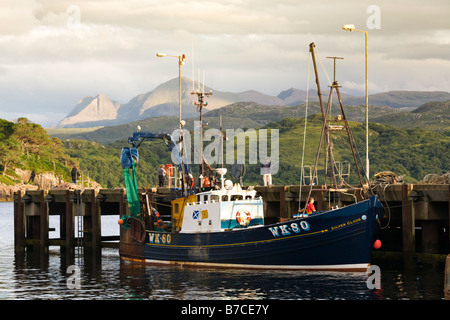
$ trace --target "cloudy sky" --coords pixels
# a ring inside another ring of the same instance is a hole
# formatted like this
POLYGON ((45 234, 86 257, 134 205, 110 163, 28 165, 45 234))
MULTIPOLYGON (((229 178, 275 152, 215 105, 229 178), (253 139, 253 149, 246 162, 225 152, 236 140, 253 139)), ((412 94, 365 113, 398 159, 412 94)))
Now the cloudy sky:
MULTIPOLYGON (((158 85, 179 75, 176 60, 172 58, 156 58, 156 51, 175 55, 186 54, 187 60, 181 75, 191 77, 205 70, 205 83, 216 90, 237 92, 248 90, 256 90, 273 95, 292 87, 305 90, 307 86, 308 46, 311 41, 315 43, 327 72, 332 76, 332 63, 326 56, 345 57, 338 64, 338 80, 343 86, 342 91, 357 95, 364 95, 364 34, 359 32, 346 32, 341 29, 343 24, 353 23, 357 29, 368 31, 369 47, 369 93, 398 90, 450 91, 450 0, 419 1, 415 0, 339 0, 314 1, 294 0, 126 0, 0 0, 0 118, 11 119, 24 116, 45 126, 53 125, 66 116, 82 97, 103 93, 114 100, 125 103, 135 96, 152 90, 158 85)), ((321 77, 322 86, 326 86, 327 78, 321 77)), ((310 88, 315 85, 311 77, 310 88)))

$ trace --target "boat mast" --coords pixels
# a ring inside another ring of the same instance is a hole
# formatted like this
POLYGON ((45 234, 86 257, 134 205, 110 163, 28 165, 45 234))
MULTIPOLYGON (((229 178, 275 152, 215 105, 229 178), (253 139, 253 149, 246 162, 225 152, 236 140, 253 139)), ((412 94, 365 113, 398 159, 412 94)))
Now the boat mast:
MULTIPOLYGON (((361 186, 364 185, 361 173, 361 169, 364 170, 356 145, 355 141, 350 129, 343 106, 338 83, 336 80, 336 59, 344 59, 337 57, 331 57, 334 61, 334 77, 333 82, 330 87, 329 97, 326 109, 324 109, 318 74, 316 61, 315 44, 311 42, 310 48, 316 80, 319 101, 321 109, 323 124, 313 172, 312 180, 313 182, 317 174, 317 168, 323 141, 325 137, 327 145, 328 160, 330 165, 330 169, 332 181, 332 186, 334 189, 338 189, 338 184, 336 179, 334 159, 332 149, 332 144, 330 140, 330 127, 327 122, 328 114, 330 113, 332 101, 332 95, 333 89, 335 89, 338 97, 341 112, 342 116, 338 116, 334 121, 343 122, 346 130, 355 165, 356 170, 361 186)), ((307 198, 306 199, 306 203, 308 203, 312 189, 312 184, 311 182, 310 190, 307 198)), ((367 181, 371 193, 369 181, 367 181)), ((366 177, 365 172, 363 177, 366 177)))
MULTIPOLYGON (((319 144, 316 156, 312 180, 313 182, 317 174, 317 168, 323 141, 324 137, 327 141, 327 149, 329 157, 331 164, 331 170, 333 182, 335 186, 337 185, 335 176, 334 171, 334 163, 331 150, 328 129, 326 121, 330 107, 331 95, 331 91, 326 111, 323 106, 322 95, 320 88, 320 84, 318 75, 316 59, 315 54, 315 44, 311 42, 310 47, 310 51, 312 58, 317 88, 319 101, 321 109, 323 122, 319 144)), ((312 183, 311 186, 310 191, 306 200, 308 201, 310 197, 312 188, 312 183)))
POLYGON ((197 98, 198 102, 194 102, 195 106, 196 105, 200 115, 200 157, 201 161, 200 170, 199 181, 200 179, 199 187, 202 188, 203 186, 203 178, 205 175, 205 163, 203 153, 203 124, 202 111, 203 107, 208 105, 208 102, 205 102, 204 99, 209 96, 213 94, 211 89, 210 92, 206 93, 204 91, 204 74, 203 76, 203 81, 202 90, 197 89, 197 91, 192 90, 191 94, 193 94, 197 95, 197 98))

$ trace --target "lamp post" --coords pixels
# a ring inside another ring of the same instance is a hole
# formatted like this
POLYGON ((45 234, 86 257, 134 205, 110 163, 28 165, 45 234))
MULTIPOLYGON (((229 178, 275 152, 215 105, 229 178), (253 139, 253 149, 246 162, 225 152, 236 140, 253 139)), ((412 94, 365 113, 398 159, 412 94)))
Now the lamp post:
POLYGON ((180 129, 181 131, 181 119, 182 121, 181 114, 181 66, 184 64, 185 60, 185 54, 184 54, 180 56, 170 55, 162 53, 157 53, 156 56, 159 57, 173 57, 178 59, 179 78, 179 113, 180 129))
MULTIPOLYGON (((185 60, 185 53, 180 56, 171 55, 163 53, 156 53, 157 58, 158 57, 171 57, 176 58, 178 59, 179 83, 179 132, 180 136, 179 137, 179 142, 181 146, 181 144, 182 140, 183 142, 182 136, 182 132, 183 124, 181 110, 181 66, 184 64, 185 60)), ((186 189, 186 184, 185 169, 183 160, 183 156, 184 150, 180 147, 181 152, 180 156, 181 160, 182 174, 182 184, 185 198, 187 196, 186 189)))
POLYGON ((351 31, 349 32, 355 31, 359 32, 364 33, 365 37, 365 99, 366 119, 366 171, 367 181, 369 182, 369 157, 368 130, 368 32, 365 30, 357 30, 353 24, 347 24, 342 26, 343 31, 351 31))

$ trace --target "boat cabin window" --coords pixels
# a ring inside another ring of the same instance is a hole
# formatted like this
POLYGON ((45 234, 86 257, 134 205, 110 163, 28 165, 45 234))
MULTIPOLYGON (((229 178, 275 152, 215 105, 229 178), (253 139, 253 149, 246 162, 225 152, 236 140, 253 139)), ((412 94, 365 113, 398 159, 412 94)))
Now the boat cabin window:
POLYGON ((174 209, 174 213, 177 213, 175 214, 179 213, 179 204, 177 203, 175 203, 174 209))
POLYGON ((200 204, 209 202, 208 201, 208 195, 197 195, 197 202, 200 204))
POLYGON ((231 197, 231 201, 240 200, 244 199, 243 198, 243 196, 241 195, 232 195, 231 197))
POLYGON ((211 195, 211 201, 218 202, 220 199, 219 195, 211 195))
POLYGON ((252 196, 248 195, 244 198, 247 200, 248 199, 252 199, 252 196))
POLYGON ((220 201, 228 201, 228 195, 222 195, 222 200, 220 201))

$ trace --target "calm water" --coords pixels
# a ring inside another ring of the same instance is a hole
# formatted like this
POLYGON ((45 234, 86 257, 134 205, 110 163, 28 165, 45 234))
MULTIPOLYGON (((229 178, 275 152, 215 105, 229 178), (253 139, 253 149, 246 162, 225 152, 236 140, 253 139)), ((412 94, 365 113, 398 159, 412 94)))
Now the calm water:
MULTIPOLYGON (((13 203, 0 203, 0 296, 0 300, 67 299, 91 300, 168 299, 184 300, 211 299, 270 299, 283 300, 287 299, 304 300, 318 299, 331 300, 397 300, 401 299, 422 300, 443 300, 444 264, 424 264, 413 261, 399 262, 374 261, 381 269, 381 290, 369 290, 366 285, 367 275, 358 273, 308 272, 240 271, 227 271, 211 269, 189 269, 176 267, 151 267, 136 266, 120 262, 117 248, 103 248, 97 257, 93 257, 91 253, 68 255, 62 252, 58 246, 51 246, 47 255, 41 254, 39 248, 32 251, 27 251, 23 257, 15 256, 14 249, 13 218, 13 203), (78 265, 81 272, 81 289, 69 289, 66 282, 71 273, 66 273, 67 267, 72 264, 78 265)), ((102 217, 103 235, 118 235, 117 217, 102 217)), ((58 217, 50 216, 50 226, 58 229, 59 223, 58 217)), ((49 237, 56 238, 58 233, 52 232, 49 237)))

